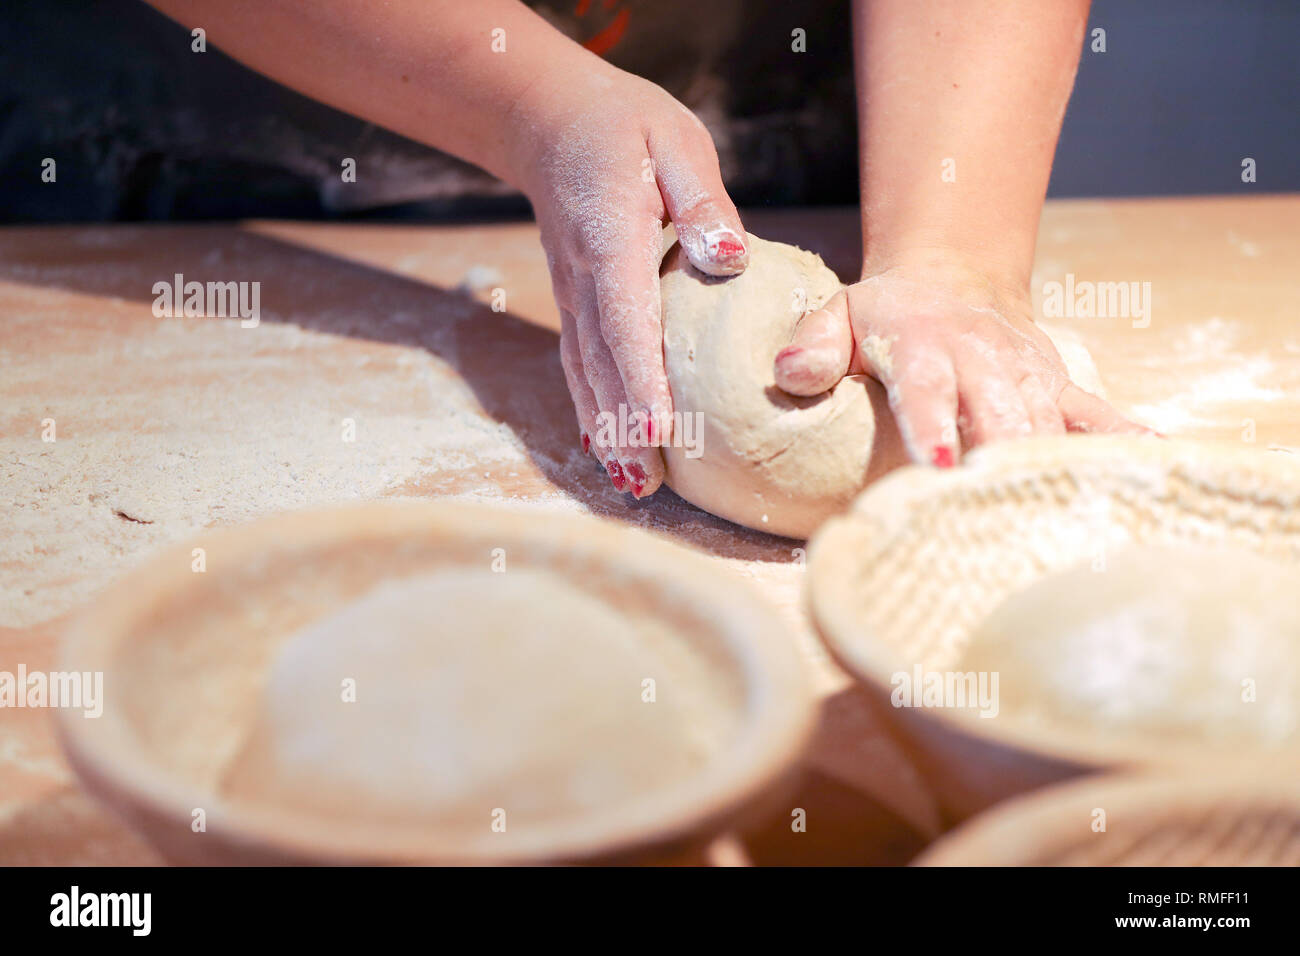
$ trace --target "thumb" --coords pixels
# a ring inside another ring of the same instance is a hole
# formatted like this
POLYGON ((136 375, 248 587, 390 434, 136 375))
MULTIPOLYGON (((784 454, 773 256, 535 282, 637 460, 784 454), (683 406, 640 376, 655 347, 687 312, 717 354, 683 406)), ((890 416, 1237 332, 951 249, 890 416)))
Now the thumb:
POLYGON ((691 142, 678 142, 666 151, 654 150, 656 175, 664 204, 685 254, 695 268, 709 275, 722 276, 738 274, 747 267, 749 255, 746 234, 737 211, 727 194, 722 182, 716 154, 707 132, 700 126, 701 137, 691 142))
POLYGON ((804 316, 796 328, 791 344, 777 354, 775 361, 775 380, 778 387, 790 394, 800 396, 813 396, 829 390, 849 372, 854 352, 852 331, 848 314, 848 300, 846 292, 840 292, 823 307, 804 316))

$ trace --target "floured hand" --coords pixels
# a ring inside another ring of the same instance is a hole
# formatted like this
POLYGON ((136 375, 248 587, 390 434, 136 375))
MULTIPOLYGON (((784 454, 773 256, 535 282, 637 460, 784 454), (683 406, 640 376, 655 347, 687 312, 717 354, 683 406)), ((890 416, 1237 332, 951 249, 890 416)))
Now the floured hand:
POLYGON ((713 276, 742 272, 748 260, 744 228, 721 182, 716 153, 709 132, 691 112, 655 85, 602 64, 597 69, 539 79, 520 106, 515 145, 527 161, 519 179, 535 210, 550 268, 553 291, 562 316, 561 359, 578 418, 581 445, 603 463, 615 487, 640 497, 656 491, 664 476, 659 446, 671 440, 672 401, 664 368, 658 275, 663 222, 671 220, 692 264, 713 276))
POLYGON ((885 386, 910 458, 916 462, 946 467, 956 463, 962 450, 995 440, 1072 431, 1150 433, 1119 415, 1108 403, 1073 384, 1055 347, 1033 321, 1029 294, 1002 288, 978 271, 931 256, 916 263, 893 267, 864 278, 803 319, 791 344, 776 357, 776 384, 793 395, 816 395, 829 389, 846 374, 868 372, 885 386))

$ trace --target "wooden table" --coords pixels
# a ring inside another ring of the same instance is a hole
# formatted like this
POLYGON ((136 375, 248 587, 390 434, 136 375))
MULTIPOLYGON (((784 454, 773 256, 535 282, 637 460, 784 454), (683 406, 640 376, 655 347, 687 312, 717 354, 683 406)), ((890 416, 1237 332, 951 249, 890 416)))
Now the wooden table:
MULTIPOLYGON (((747 847, 758 862, 897 863, 911 859, 942 827, 925 783, 813 637, 801 605, 801 544, 739 528, 689 506, 666 490, 641 503, 613 491, 599 466, 581 452, 556 352, 557 317, 532 223, 435 226, 250 222, 236 225, 9 228, 0 238, 0 671, 54 669, 54 637, 65 616, 155 547, 224 524, 291 507, 384 496, 459 497, 510 508, 589 512, 663 535, 760 585, 814 665, 824 714, 797 803, 807 811, 808 833, 794 835, 781 819, 747 847), (262 319, 255 329, 228 318, 155 318, 153 285, 178 273, 198 281, 259 281, 262 319), (505 290, 505 312, 490 308, 492 289, 505 290), (340 438, 350 420, 356 441, 340 438)), ((1168 433, 1300 448, 1300 196, 1052 203, 1044 211, 1034 284, 1037 295, 1050 280, 1151 282, 1151 324, 1136 328, 1130 317, 1062 319, 1092 350, 1111 398, 1121 409, 1168 433)), ((154 863, 153 852, 83 795, 61 756, 47 710, 0 709, 0 864, 154 863)), ((744 218, 751 232, 816 250, 847 279, 860 255, 854 209, 794 211, 752 210, 744 218)))

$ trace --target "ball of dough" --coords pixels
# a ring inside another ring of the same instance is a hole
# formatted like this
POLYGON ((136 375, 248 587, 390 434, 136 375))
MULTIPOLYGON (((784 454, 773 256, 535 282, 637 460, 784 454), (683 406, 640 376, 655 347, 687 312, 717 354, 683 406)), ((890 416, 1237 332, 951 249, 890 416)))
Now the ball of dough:
MULTIPOLYGON (((749 235, 750 261, 745 273, 729 277, 710 277, 692 267, 678 243, 669 250, 661 269, 665 365, 677 417, 672 445, 663 449, 668 487, 695 505, 740 524, 791 537, 806 538, 826 519, 844 510, 869 482, 907 461, 883 387, 868 375, 847 376, 828 392, 814 397, 793 397, 776 387, 774 367, 776 353, 788 345, 803 314, 820 307, 845 286, 815 253, 749 235)), ((1088 391, 1103 394, 1090 354, 1073 332, 1042 327, 1061 353, 1072 378, 1088 391)))
POLYGON ((1134 733, 1187 743, 1255 742, 1271 745, 1300 740, 1300 571, 1250 552, 1231 548, 1135 548, 1113 555, 1102 572, 1089 564, 1047 576, 1004 602, 976 631, 957 670, 999 672, 999 710, 1030 720, 1108 732, 1134 733))
POLYGON ((665 363, 677 418, 672 446, 663 448, 668 486, 690 502, 737 523, 791 537, 806 537, 825 519, 845 509, 859 490, 871 479, 902 463, 905 457, 881 386, 865 375, 848 376, 827 393, 807 398, 788 395, 775 386, 774 356, 789 343, 801 315, 822 306, 844 286, 816 254, 749 235, 750 261, 745 273, 730 277, 710 277, 691 267, 679 244, 670 249, 661 270, 665 363))

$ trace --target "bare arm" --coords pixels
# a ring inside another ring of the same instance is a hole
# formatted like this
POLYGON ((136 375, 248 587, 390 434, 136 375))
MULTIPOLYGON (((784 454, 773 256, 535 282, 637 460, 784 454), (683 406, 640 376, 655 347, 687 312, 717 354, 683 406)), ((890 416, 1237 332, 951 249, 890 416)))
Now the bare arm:
POLYGON ((1038 223, 1064 112, 1072 88, 1087 19, 1088 0, 855 0, 855 50, 859 105, 862 208, 867 275, 929 249, 964 255, 1010 286, 1028 285, 1038 223))
POLYGON ((662 223, 671 219, 690 262, 703 271, 720 276, 743 271, 748 261, 745 231, 723 186, 711 137, 697 118, 659 87, 615 68, 568 39, 516 0, 221 0, 150 0, 158 9, 191 27, 203 26, 214 43, 251 68, 318 100, 475 163, 519 188, 529 197, 539 223, 562 323, 561 357, 578 420, 576 441, 603 465, 615 487, 640 497, 654 492, 664 476, 659 446, 672 438, 672 400, 663 363, 658 271, 662 223))
POLYGON ((383 5, 349 0, 148 0, 155 8, 189 27, 203 27, 215 46, 250 68, 317 100, 474 163, 516 186, 520 176, 510 152, 509 125, 516 107, 535 82, 558 69, 610 70, 603 61, 574 44, 517 0, 477 0, 472 4, 451 0, 391 0, 383 5), (505 52, 493 52, 493 29, 504 30, 505 52))
POLYGON ((1084 0, 854 0, 864 249, 862 279, 802 322, 790 347, 776 357, 777 384, 795 395, 818 395, 848 373, 868 372, 885 385, 911 458, 916 462, 946 467, 956 463, 962 450, 990 441, 1066 431, 1144 431, 1071 382, 1059 354, 1033 320, 1030 281, 1037 229, 1056 143, 1078 60, 1089 3, 1084 0))

